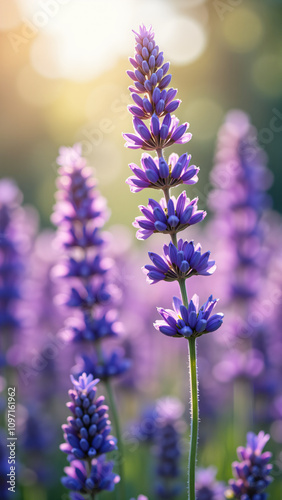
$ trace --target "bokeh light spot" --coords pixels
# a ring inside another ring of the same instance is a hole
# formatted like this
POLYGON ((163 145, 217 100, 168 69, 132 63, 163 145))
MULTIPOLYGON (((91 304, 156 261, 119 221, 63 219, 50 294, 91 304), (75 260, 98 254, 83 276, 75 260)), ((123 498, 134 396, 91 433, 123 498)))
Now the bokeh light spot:
POLYGON ((258 15, 254 12, 246 8, 236 8, 224 21, 223 28, 223 32, 226 40, 232 49, 234 51, 240 53, 248 52, 254 49, 261 40, 263 33, 263 25, 258 15))
POLYGON ((173 63, 180 65, 182 65, 190 63, 197 59, 203 52, 206 46, 206 35, 204 30, 200 23, 191 17, 187 17, 175 15, 173 17, 169 18, 164 22, 160 26, 156 25, 156 35, 159 43, 162 47, 168 59, 173 63))
POLYGON ((213 139, 223 119, 224 111, 222 107, 215 101, 208 97, 203 97, 201 98, 193 99, 190 104, 186 107, 185 114, 190 125, 190 127, 194 140, 205 141, 213 139))
POLYGON ((252 69, 252 75, 253 81, 256 86, 260 91, 268 96, 272 97, 276 97, 282 94, 282 57, 274 54, 264 54, 259 57, 254 63, 252 69))
POLYGON ((3 31, 10 30, 16 28, 21 22, 21 17, 19 12, 18 7, 14 0, 8 0, 0 2, 0 30, 3 31))

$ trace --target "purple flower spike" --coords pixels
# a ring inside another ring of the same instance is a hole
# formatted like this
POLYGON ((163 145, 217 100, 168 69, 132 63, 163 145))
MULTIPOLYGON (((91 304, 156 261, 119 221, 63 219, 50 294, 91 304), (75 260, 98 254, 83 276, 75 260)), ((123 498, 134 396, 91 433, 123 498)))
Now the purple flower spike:
POLYGON ((214 299, 210 296, 206 303, 199 309, 199 297, 195 294, 190 301, 188 308, 184 306, 179 298, 175 297, 174 296, 173 303, 174 310, 166 310, 162 308, 157 309, 163 320, 159 320, 154 323, 155 328, 165 335, 173 337, 183 337, 187 338, 192 337, 198 337, 204 334, 212 332, 216 330, 221 326, 223 319, 223 313, 218 313, 214 315, 210 316, 212 311, 218 300, 214 299))
POLYGON ((138 239, 146 239, 154 233, 175 234, 180 231, 203 220, 206 215, 206 211, 197 211, 197 204, 198 198, 196 198, 191 201, 187 196, 185 190, 177 197, 179 198, 171 197, 167 205, 164 197, 159 203, 152 199, 149 199, 148 207, 142 206, 139 207, 144 217, 137 217, 133 224, 138 230, 136 235, 138 239))
POLYGON ((166 281, 173 281, 181 279, 186 279, 195 275, 210 276, 216 269, 215 261, 209 260, 210 252, 201 253, 201 245, 199 244, 195 246, 193 241, 188 242, 181 239, 178 242, 177 247, 171 242, 163 247, 164 257, 160 257, 157 253, 149 252, 149 256, 154 265, 146 265, 145 268, 147 275, 148 281, 153 284, 163 280, 166 281))
POLYGON ((150 131, 140 118, 134 117, 133 120, 133 124, 137 135, 131 134, 123 134, 123 136, 127 141, 125 146, 132 149, 156 150, 160 150, 166 147, 168 147, 176 143, 181 144, 191 141, 192 133, 185 133, 189 126, 188 122, 182 125, 179 125, 179 120, 173 115, 167 114, 161 123, 157 115, 155 114, 151 117, 150 131))
POLYGON ((62 426, 66 443, 62 444, 60 447, 62 451, 68 454, 71 461, 76 459, 83 460, 85 459, 90 460, 97 456, 117 449, 116 443, 116 439, 110 435, 111 427, 107 412, 108 408, 104 403, 104 396, 96 398, 97 384, 100 379, 93 379, 92 374, 88 375, 84 372, 77 381, 72 375, 71 380, 74 386, 74 390, 68 391, 72 401, 66 404, 74 416, 68 418, 68 424, 62 426))
POLYGON ((134 31, 136 43, 134 58, 128 58, 133 67, 133 71, 128 71, 127 74, 134 81, 134 86, 128 87, 132 94, 134 105, 129 107, 129 111, 135 116, 142 119, 150 118, 154 114, 161 116, 174 112, 182 101, 175 99, 178 90, 171 88, 167 90, 171 80, 171 75, 167 74, 169 69, 169 63, 164 63, 164 58, 163 53, 159 51, 159 47, 155 44, 154 33, 151 27, 147 30, 144 25, 139 27, 139 32, 134 31))
POLYGON ((246 448, 240 446, 237 450, 238 457, 240 461, 232 463, 235 480, 230 480, 229 483, 231 488, 227 493, 227 498, 242 500, 266 500, 268 496, 264 491, 272 481, 270 474, 272 466, 269 462, 272 456, 271 452, 266 452, 262 453, 263 448, 268 441, 270 436, 261 431, 256 435, 251 432, 247 434, 247 444, 246 448))
POLYGON ((168 162, 163 158, 158 159, 157 156, 154 160, 150 155, 145 153, 141 157, 141 169, 134 163, 129 165, 134 175, 128 178, 126 182, 130 186, 130 190, 135 193, 147 188, 158 189, 167 189, 182 184, 192 185, 198 181, 197 175, 200 169, 194 165, 189 166, 191 155, 184 154, 179 157, 178 155, 174 153, 169 156, 168 162))

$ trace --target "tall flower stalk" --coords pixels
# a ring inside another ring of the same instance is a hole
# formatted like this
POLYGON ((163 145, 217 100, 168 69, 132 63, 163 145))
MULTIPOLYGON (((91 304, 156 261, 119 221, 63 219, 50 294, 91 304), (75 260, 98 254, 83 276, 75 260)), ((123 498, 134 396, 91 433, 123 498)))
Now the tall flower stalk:
POLYGON ((135 85, 129 87, 134 104, 128 107, 133 116, 133 124, 136 134, 124 134, 127 148, 147 150, 141 159, 141 168, 134 164, 129 164, 133 174, 127 181, 132 192, 137 192, 147 188, 163 191, 164 197, 158 202, 150 198, 147 206, 139 206, 142 216, 137 218, 133 224, 137 229, 137 239, 146 239, 155 233, 168 234, 172 241, 163 247, 163 256, 153 253, 148 253, 153 265, 145 265, 149 283, 161 281, 178 281, 182 298, 173 297, 173 310, 158 309, 162 319, 153 325, 166 336, 187 338, 189 347, 191 407, 191 435, 188 474, 188 500, 195 500, 195 475, 199 421, 196 340, 199 336, 217 330, 222 324, 223 313, 210 315, 217 301, 210 296, 206 303, 199 308, 199 298, 195 295, 188 301, 186 286, 186 279, 195 275, 211 275, 215 269, 215 262, 209 260, 210 252, 202 253, 201 246, 178 238, 178 233, 203 220, 207 213, 197 208, 197 198, 190 200, 184 191, 176 198, 170 194, 170 189, 182 184, 190 185, 196 183, 199 168, 190 164, 191 155, 185 154, 179 156, 173 152, 166 161, 164 154, 164 149, 175 144, 186 144, 191 138, 191 134, 187 132, 188 123, 183 124, 172 114, 179 106, 181 101, 175 98, 178 90, 168 87, 171 80, 168 62, 164 63, 164 56, 155 42, 153 29, 140 26, 139 32, 134 32, 136 41, 134 58, 129 58, 134 70, 127 73, 135 85), (152 158, 148 152, 156 151, 156 157, 152 158), (145 120, 149 120, 150 126, 146 127, 145 120))

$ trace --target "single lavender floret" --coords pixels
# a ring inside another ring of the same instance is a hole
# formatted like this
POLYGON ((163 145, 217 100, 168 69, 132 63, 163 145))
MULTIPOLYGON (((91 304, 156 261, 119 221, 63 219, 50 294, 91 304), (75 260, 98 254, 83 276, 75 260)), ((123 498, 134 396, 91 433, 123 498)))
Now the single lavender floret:
POLYGON ((203 220, 206 216, 206 212, 201 210, 197 210, 197 204, 198 198, 191 200, 188 198, 184 190, 177 199, 173 195, 166 204, 165 198, 162 198, 159 204, 156 200, 150 199, 147 207, 141 205, 139 208, 144 217, 137 217, 132 225, 138 229, 136 236, 139 239, 146 239, 154 233, 175 234, 180 231, 203 220))
POLYGON ((224 483, 216 481, 216 475, 217 471, 215 467, 209 467, 206 469, 201 468, 197 469, 196 476, 196 500, 224 500, 224 494, 226 487, 224 483))
MULTIPOLYGON (((61 479, 62 485, 71 490, 84 494, 91 493, 95 495, 102 491, 113 491, 116 484, 120 481, 120 477, 112 471, 114 465, 112 461, 106 462, 104 455, 91 461, 90 467, 90 472, 88 472, 85 464, 79 460, 73 460, 70 465, 64 469, 64 470, 67 475, 61 479)), ((81 497, 79 494, 71 498, 78 500, 82 499, 85 500, 85 497, 81 497)))
POLYGON ((132 162, 129 166, 135 175, 128 178, 126 182, 130 186, 130 190, 135 193, 147 188, 158 189, 168 189, 183 184, 191 185, 196 183, 198 179, 197 175, 200 169, 194 165, 189 166, 191 156, 186 153, 180 156, 174 153, 169 156, 168 163, 163 157, 154 159, 146 153, 141 156, 141 168, 132 162))
POLYGON ((265 445, 268 441, 270 436, 262 431, 257 435, 251 432, 247 434, 247 443, 246 447, 239 447, 237 450, 238 457, 241 462, 233 462, 232 467, 235 480, 230 480, 229 482, 231 489, 226 492, 226 498, 242 500, 266 500, 268 496, 264 491, 271 482, 272 480, 270 473, 272 469, 272 466, 269 462, 272 456, 272 452, 262 452, 265 445))
POLYGON ((159 320, 154 323, 155 328, 165 335, 175 337, 183 337, 187 338, 192 337, 198 337, 204 334, 216 331, 221 325, 223 321, 223 313, 218 313, 210 316, 213 309, 219 299, 213 299, 211 295, 205 304, 199 308, 199 298, 195 293, 189 303, 188 308, 185 307, 180 299, 176 297, 173 298, 173 303, 174 311, 169 309, 157 308, 158 312, 162 316, 163 320, 159 320))
POLYGON ((210 276, 216 269, 215 261, 209 260, 210 253, 209 251, 201 254, 201 247, 200 243, 195 246, 193 241, 188 242, 181 239, 177 242, 177 247, 171 242, 167 245, 163 245, 164 257, 160 257, 158 254, 151 252, 147 253, 154 265, 146 265, 144 268, 147 273, 147 278, 149 282, 153 284, 163 280, 166 281, 173 281, 181 279, 186 279, 195 275, 210 276))
POLYGON ((68 391, 72 401, 66 404, 74 416, 68 418, 68 424, 62 426, 64 433, 65 443, 60 446, 61 450, 69 455, 69 460, 80 459, 91 459, 97 456, 117 449, 116 443, 116 439, 110 435, 111 427, 107 412, 108 408, 104 403, 105 399, 103 396, 96 398, 98 378, 93 380, 93 376, 83 373, 77 381, 71 374, 71 380, 74 386, 74 390, 68 391))

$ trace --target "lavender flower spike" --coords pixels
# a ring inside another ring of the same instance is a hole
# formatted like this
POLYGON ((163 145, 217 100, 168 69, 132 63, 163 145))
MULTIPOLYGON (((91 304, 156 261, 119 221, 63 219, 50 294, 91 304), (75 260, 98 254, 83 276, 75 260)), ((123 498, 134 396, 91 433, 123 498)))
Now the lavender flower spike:
POLYGON ((180 239, 177 244, 177 247, 171 242, 163 247, 164 255, 164 259, 154 252, 149 252, 149 256, 154 265, 146 265, 144 269, 147 271, 147 275, 148 281, 152 284, 162 280, 167 281, 173 281, 181 279, 186 279, 192 276, 197 275, 210 276, 216 269, 215 261, 209 260, 210 252, 201 253, 201 245, 199 244, 195 246, 193 241, 184 241, 180 239))
MULTIPOLYGON (((149 198, 148 206, 139 206, 142 216, 136 218, 133 226, 137 228, 137 239, 146 239, 156 232, 170 235, 171 244, 164 246, 164 258, 150 251, 149 256, 153 264, 144 266, 150 282, 155 283, 159 281, 178 281, 183 303, 178 299, 174 299, 174 311, 158 309, 164 321, 157 321, 154 326, 167 336, 183 337, 188 339, 189 346, 191 403, 191 439, 189 456, 188 479, 189 500, 196 500, 195 487, 195 476, 198 433, 198 388, 196 360, 196 337, 218 329, 222 322, 222 313, 209 317, 216 301, 211 298, 199 309, 197 295, 188 303, 185 279, 195 274, 210 275, 215 269, 215 263, 209 260, 209 251, 202 255, 200 246, 195 247, 193 242, 178 240, 177 234, 192 225, 196 224, 204 219, 206 213, 197 207, 198 199, 189 200, 184 190, 177 199, 169 193, 172 187, 182 184, 194 184, 197 180, 198 168, 193 166, 189 167, 190 156, 185 154, 180 157, 171 154, 167 162, 162 151, 173 144, 183 144, 191 140, 191 134, 187 133, 188 123, 180 125, 178 119, 170 114, 178 108, 180 102, 174 99, 177 93, 175 89, 166 89, 170 83, 171 75, 166 75, 170 63, 164 63, 164 58, 155 42, 153 30, 141 26, 136 34, 135 56, 129 60, 135 69, 127 73, 136 86, 130 88, 135 105, 129 107, 129 111, 133 114, 133 126, 136 134, 124 134, 127 148, 156 152, 157 158, 153 158, 147 153, 142 155, 141 168, 134 164, 129 165, 134 175, 127 180, 132 192, 138 192, 145 188, 162 189, 164 196, 159 202, 149 198), (144 122, 149 119, 148 127, 144 122)), ((161 489, 157 492, 161 498, 171 498, 177 493, 169 489, 166 491, 161 489)))
POLYGON ((262 431, 257 435, 251 432, 247 434, 247 444, 246 448, 240 446, 237 450, 238 457, 241 462, 233 462, 233 472, 236 479, 229 481, 231 489, 226 492, 226 498, 230 499, 247 500, 266 500, 268 496, 264 491, 271 482, 272 480, 270 473, 272 466, 269 462, 272 455, 270 452, 262 452, 265 445, 268 441, 270 436, 262 431))
POLYGON ((73 414, 73 417, 68 417, 68 425, 63 425, 64 435, 66 442, 60 446, 61 450, 69 455, 69 460, 80 459, 91 459, 97 456, 117 449, 116 440, 110 434, 111 427, 107 412, 108 408, 104 403, 104 396, 96 398, 97 385, 99 379, 93 380, 93 376, 82 373, 77 382, 72 375, 71 380, 74 386, 74 390, 70 390, 69 393, 72 401, 66 404, 73 414))
POLYGON ((154 324, 155 328, 165 335, 175 337, 183 337, 187 338, 191 337, 195 338, 207 333, 215 331, 221 326, 223 319, 223 313, 218 313, 210 316, 213 309, 217 303, 217 299, 213 299, 211 295, 206 303, 199 309, 199 297, 195 294, 190 301, 187 309, 178 297, 173 297, 173 303, 174 311, 170 310, 166 310, 162 308, 158 308, 158 312, 162 316, 163 320, 156 321, 154 324))

